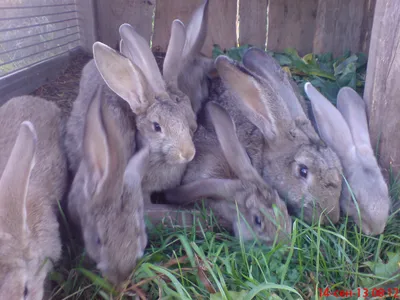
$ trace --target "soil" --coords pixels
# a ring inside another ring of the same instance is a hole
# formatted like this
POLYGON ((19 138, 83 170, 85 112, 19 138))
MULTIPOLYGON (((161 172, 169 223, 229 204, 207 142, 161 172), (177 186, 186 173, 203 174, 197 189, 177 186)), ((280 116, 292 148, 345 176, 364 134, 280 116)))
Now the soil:
MULTIPOLYGON (((83 51, 80 51, 74 54, 67 67, 56 79, 49 82, 35 90, 31 95, 38 96, 56 103, 61 109, 65 115, 69 115, 72 109, 72 105, 78 94, 79 90, 79 85, 82 69, 92 57, 83 51)), ((162 65, 166 54, 162 52, 153 52, 158 66, 162 71, 162 65)))

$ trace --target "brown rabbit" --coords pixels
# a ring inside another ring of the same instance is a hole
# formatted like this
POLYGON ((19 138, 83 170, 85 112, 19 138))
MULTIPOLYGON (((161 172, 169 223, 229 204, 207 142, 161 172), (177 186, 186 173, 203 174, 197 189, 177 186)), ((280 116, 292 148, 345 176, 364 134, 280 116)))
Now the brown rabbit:
POLYGON ((215 132, 200 126, 195 135, 195 142, 197 153, 193 161, 189 165, 190 170, 197 173, 198 179, 166 192, 166 198, 171 203, 182 204, 208 197, 207 204, 217 215, 230 222, 236 236, 240 236, 245 240, 251 240, 256 236, 268 244, 274 242, 275 238, 287 241, 291 231, 291 220, 285 204, 279 197, 276 191, 267 184, 253 167, 246 152, 240 143, 236 133, 236 127, 229 115, 220 105, 211 102, 206 105, 206 111, 213 125, 215 132), (236 205, 243 216, 242 220, 238 218, 236 205))
POLYGON ((131 158, 124 147, 123 138, 104 98, 101 88, 97 88, 93 96, 85 120, 83 143, 83 156, 68 197, 68 212, 72 221, 81 228, 84 243, 88 254, 97 264, 103 275, 116 284, 126 279, 132 271, 138 258, 142 256, 147 242, 147 238, 144 220, 144 204, 141 186, 142 178, 147 170, 149 158, 149 151, 147 147, 140 150, 131 158))
MULTIPOLYGON (((65 143, 68 153, 71 171, 75 174, 83 154, 82 151, 83 131, 85 115, 88 109, 92 91, 101 85, 106 102, 121 134, 123 146, 131 155, 146 144, 150 149, 149 168, 143 180, 143 190, 146 202, 150 202, 150 193, 173 187, 179 184, 187 163, 193 159, 195 152, 192 136, 197 127, 196 118, 191 108, 190 101, 186 95, 178 89, 176 84, 178 73, 173 70, 169 71, 163 70, 169 75, 162 77, 148 44, 129 24, 124 24, 119 28, 122 39, 121 51, 126 57, 100 42, 93 44, 94 60, 90 61, 84 68, 80 84, 80 90, 67 125, 67 131, 65 143)), ((169 59, 176 60, 175 56, 180 57, 184 43, 178 38, 171 47, 169 59)), ((174 22, 174 26, 182 28, 181 22, 174 22)), ((172 69, 177 67, 169 63, 172 69)))
MULTIPOLYGON (((340 217, 339 199, 341 188, 341 167, 340 162, 336 154, 322 142, 310 123, 298 99, 291 83, 285 79, 282 69, 270 64, 268 53, 251 47, 245 54, 243 58, 243 65, 235 62, 225 56, 221 56, 216 59, 216 67, 221 78, 221 83, 215 82, 210 100, 219 104, 227 110, 236 124, 238 137, 250 158, 252 164, 267 183, 277 190, 281 198, 286 200, 289 209, 296 214, 302 215, 307 222, 317 221, 322 212, 326 212, 321 219, 322 224, 327 222, 326 213, 334 224, 340 217)), ((202 174, 216 172, 220 162, 215 159, 212 163, 206 164, 200 159, 195 167, 190 164, 183 179, 183 183, 193 182, 200 178, 202 174)))
POLYGON ((0 171, 1 175, 0 184, 0 299, 22 299, 39 300, 43 298, 45 278, 55 262, 61 257, 61 243, 59 235, 59 226, 56 214, 58 207, 57 203, 62 199, 67 187, 67 164, 61 141, 61 111, 56 105, 41 98, 29 96, 24 96, 11 99, 0 108, 0 171))

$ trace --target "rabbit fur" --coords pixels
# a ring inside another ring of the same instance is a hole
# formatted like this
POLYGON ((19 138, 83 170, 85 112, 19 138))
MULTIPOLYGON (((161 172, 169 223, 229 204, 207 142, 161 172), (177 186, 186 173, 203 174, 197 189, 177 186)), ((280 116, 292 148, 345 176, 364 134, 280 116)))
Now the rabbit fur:
POLYGON ((147 170, 149 161, 149 151, 148 147, 141 148, 133 157, 124 146, 123 137, 101 89, 100 86, 93 95, 85 120, 83 143, 83 156, 68 196, 68 213, 73 223, 81 228, 83 239, 88 255, 97 263, 97 267, 105 277, 115 284, 119 284, 128 277, 136 264, 137 259, 141 257, 147 243, 147 238, 144 220, 144 201, 141 186, 142 179, 147 170))
POLYGON ((0 108, 0 147, 2 151, 0 162, 1 177, 0 182, 0 299, 21 299, 38 300, 43 298, 45 278, 61 255, 61 243, 57 215, 58 205, 67 189, 67 160, 62 147, 61 136, 62 127, 61 111, 55 104, 38 97, 28 96, 22 96, 11 99, 0 108))
POLYGON ((216 103, 211 102, 206 104, 206 110, 215 131, 211 132, 201 125, 195 135, 196 155, 190 167, 194 166, 193 172, 201 172, 203 168, 213 171, 197 180, 166 192, 166 197, 169 202, 183 204, 183 200, 189 202, 198 200, 202 197, 208 198, 207 204, 219 216, 231 222, 235 236, 241 237, 245 240, 252 240, 255 236, 267 244, 272 244, 276 238, 287 241, 291 231, 291 220, 285 204, 279 197, 276 191, 267 185, 252 165, 246 152, 240 143, 236 133, 235 125, 226 110, 216 103), (237 213, 236 204, 244 218, 241 221, 237 213), (202 161, 202 167, 198 162, 202 161))
POLYGON ((338 155, 342 163, 344 176, 347 181, 343 181, 340 205, 345 214, 349 215, 366 235, 377 235, 383 232, 388 219, 391 203, 387 185, 384 179, 372 149, 369 135, 365 101, 354 90, 348 87, 341 88, 337 97, 337 108, 309 83, 305 83, 305 91, 311 102, 317 128, 322 138, 338 155), (356 202, 352 198, 353 192, 356 202))
MULTIPOLYGON (((72 173, 76 172, 82 156, 82 140, 85 115, 89 106, 90 94, 98 85, 103 86, 103 93, 110 111, 116 122, 122 137, 123 144, 130 156, 145 145, 150 148, 149 166, 142 183, 146 203, 150 203, 150 192, 159 191, 175 186, 179 184, 187 163, 193 159, 195 152, 192 136, 197 127, 196 117, 191 107, 190 100, 177 86, 177 78, 180 70, 179 63, 185 40, 181 39, 182 35, 176 34, 172 36, 165 63, 165 75, 162 77, 152 53, 146 41, 128 24, 120 25, 121 47, 121 54, 99 42, 93 44, 94 59, 85 66, 81 77, 79 95, 74 103, 72 112, 68 122, 65 143, 72 173), (175 61, 178 65, 170 62, 175 61)), ((185 31, 183 24, 177 20, 173 22, 173 32, 185 31)))
MULTIPOLYGON (((235 122, 239 139, 250 158, 251 163, 268 184, 275 188, 282 199, 286 200, 290 212, 302 216, 306 222, 318 221, 320 214, 322 224, 328 223, 328 217, 335 224, 339 219, 340 213, 339 200, 342 182, 341 177, 341 164, 336 154, 322 142, 309 121, 302 106, 299 102, 294 85, 272 57, 260 49, 252 48, 244 53, 243 64, 237 63, 225 56, 219 56, 216 60, 215 64, 220 77, 220 81, 214 80, 211 93, 210 100, 219 104, 227 110, 235 122)), ((199 156, 197 160, 189 165, 183 179, 184 184, 208 177, 218 171, 220 165, 219 161, 212 157, 210 162, 205 163, 206 157, 199 156)), ((200 121, 208 127, 207 122, 200 121)))

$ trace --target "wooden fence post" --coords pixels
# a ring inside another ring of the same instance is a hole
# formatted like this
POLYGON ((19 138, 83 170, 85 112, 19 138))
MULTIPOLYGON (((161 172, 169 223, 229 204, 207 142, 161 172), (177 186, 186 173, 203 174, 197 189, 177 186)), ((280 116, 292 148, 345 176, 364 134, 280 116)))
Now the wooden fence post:
POLYGON ((372 146, 378 150, 378 159, 386 177, 389 175, 390 169, 396 177, 400 169, 400 56, 400 0, 377 0, 371 38, 365 90, 364 95, 367 104, 369 119, 369 127, 371 138, 372 146))

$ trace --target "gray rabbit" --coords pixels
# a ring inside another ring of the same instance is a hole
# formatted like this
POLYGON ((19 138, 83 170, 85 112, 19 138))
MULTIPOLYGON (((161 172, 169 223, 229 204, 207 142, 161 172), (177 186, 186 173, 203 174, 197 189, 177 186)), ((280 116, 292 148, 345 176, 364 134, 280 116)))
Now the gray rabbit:
POLYGON ((86 116, 82 146, 83 150, 83 156, 72 184, 68 199, 68 213, 73 223, 81 228, 83 239, 88 255, 94 260, 104 276, 117 285, 127 278, 132 271, 138 258, 142 256, 147 242, 147 238, 144 220, 144 203, 141 186, 142 179, 148 168, 149 156, 149 151, 147 147, 140 150, 133 156, 124 148, 123 136, 111 112, 100 87, 94 93, 86 116))
POLYGON ((180 204, 189 203, 207 197, 207 205, 221 218, 229 221, 236 236, 241 237, 245 240, 251 240, 257 237, 268 244, 272 244, 275 239, 288 241, 291 230, 291 220, 285 204, 279 197, 276 191, 267 184, 253 167, 246 152, 240 143, 236 133, 236 127, 226 110, 217 104, 211 102, 206 105, 206 110, 215 131, 208 130, 201 125, 195 135, 196 155, 193 162, 189 163, 189 171, 196 173, 198 178, 194 181, 190 182, 186 180, 186 184, 166 192, 167 202, 180 204), (239 217, 236 206, 242 215, 243 219, 239 217))
MULTIPOLYGON (((219 104, 227 110, 236 124, 239 140, 244 147, 250 159, 251 163, 266 182, 276 189, 281 198, 286 200, 289 210, 304 217, 307 222, 318 221, 320 214, 322 224, 328 223, 327 215, 334 224, 338 221, 340 214, 339 200, 342 182, 341 177, 341 164, 336 154, 324 144, 313 128, 301 104, 294 85, 272 57, 263 51, 256 48, 251 48, 244 53, 243 64, 237 63, 225 56, 217 57, 215 64, 221 80, 214 82, 211 97, 211 101, 219 104)), ((199 157, 195 164, 189 164, 187 171, 183 179, 183 183, 189 183, 202 178, 207 174, 217 172, 220 165, 218 159, 212 158, 213 162, 203 163, 208 157, 199 157)))
MULTIPOLYGON (((192 139, 192 135, 197 128, 196 117, 191 107, 190 101, 186 95, 177 88, 177 78, 180 68, 168 61, 179 59, 184 43, 177 38, 170 46, 165 64, 171 66, 168 72, 168 67, 164 70, 166 74, 163 78, 147 43, 128 23, 120 26, 120 33, 122 38, 121 51, 126 57, 100 42, 93 44, 94 60, 90 61, 84 68, 80 84, 80 90, 68 122, 65 143, 72 173, 76 173, 78 166, 83 154, 82 149, 84 119, 88 109, 92 91, 101 85, 106 102, 121 134, 123 146, 130 155, 145 145, 150 148, 149 167, 143 180, 143 191, 146 203, 150 202, 150 192, 158 191, 178 185, 188 162, 192 160, 195 154, 195 150, 192 139)), ((183 24, 175 21, 173 26, 184 29, 183 24)))
POLYGON ((47 274, 60 257, 61 253, 61 244, 57 217, 58 203, 66 192, 67 184, 67 160, 62 148, 61 135, 62 118, 60 109, 54 104, 38 97, 22 96, 11 99, 0 108, 0 146, 1 150, 0 163, 0 240, 0 299, 19 299, 42 300, 44 293, 44 284, 47 274))
POLYGON ((305 90, 311 102, 317 128, 322 138, 338 155, 342 163, 345 179, 343 183, 340 203, 343 211, 352 218, 360 227, 365 234, 376 235, 383 232, 388 219, 391 203, 386 182, 383 177, 372 149, 369 135, 365 101, 352 89, 346 86, 340 89, 337 99, 337 109, 317 90, 310 83, 306 83, 305 90), (352 198, 352 192, 355 198, 355 203, 352 198))

